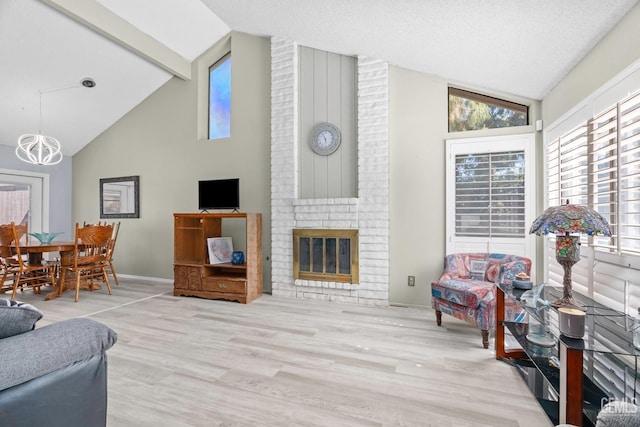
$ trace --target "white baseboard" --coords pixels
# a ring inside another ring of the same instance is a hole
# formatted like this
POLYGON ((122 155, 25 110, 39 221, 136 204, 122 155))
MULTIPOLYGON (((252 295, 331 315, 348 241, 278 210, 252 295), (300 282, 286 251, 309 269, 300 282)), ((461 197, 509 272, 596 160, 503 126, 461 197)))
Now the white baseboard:
POLYGON ((175 281, 172 279, 160 278, 156 277, 140 276, 136 275, 132 275, 117 273, 117 274, 119 278, 123 278, 135 280, 144 280, 155 281, 165 283, 172 283, 175 281))

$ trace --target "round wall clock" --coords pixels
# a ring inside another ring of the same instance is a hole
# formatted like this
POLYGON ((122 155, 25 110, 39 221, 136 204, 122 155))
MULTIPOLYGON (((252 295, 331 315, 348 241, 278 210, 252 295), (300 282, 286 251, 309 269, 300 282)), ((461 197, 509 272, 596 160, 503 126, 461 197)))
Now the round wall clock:
POLYGON ((323 123, 315 126, 313 129, 310 145, 314 152, 320 155, 329 155, 335 152, 338 148, 341 142, 341 134, 339 129, 335 125, 328 123, 323 123))

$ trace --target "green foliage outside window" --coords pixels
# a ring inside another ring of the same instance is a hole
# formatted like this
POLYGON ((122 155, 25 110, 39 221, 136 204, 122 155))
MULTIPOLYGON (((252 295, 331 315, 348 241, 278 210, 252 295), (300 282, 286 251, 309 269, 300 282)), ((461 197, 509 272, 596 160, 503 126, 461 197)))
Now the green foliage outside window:
POLYGON ((448 104, 448 126, 449 132, 453 132, 497 128, 519 126, 523 126, 528 124, 528 107, 526 106, 472 92, 470 92, 455 88, 449 88, 448 104))

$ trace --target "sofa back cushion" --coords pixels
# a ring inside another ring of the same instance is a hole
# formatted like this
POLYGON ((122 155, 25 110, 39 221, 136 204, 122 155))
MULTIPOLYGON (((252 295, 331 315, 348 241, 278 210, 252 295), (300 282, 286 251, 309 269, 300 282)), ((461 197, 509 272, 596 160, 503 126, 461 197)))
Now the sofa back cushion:
POLYGON ((0 299, 0 339, 27 332, 34 329, 37 321, 41 319, 44 315, 36 308, 29 304, 7 299, 0 299))
POLYGON ((453 278, 467 279, 480 280, 484 280, 487 263, 487 253, 455 253, 446 256, 445 261, 445 271, 453 278))
POLYGON ((529 259, 515 255, 496 253, 454 253, 446 256, 444 272, 449 278, 479 280, 493 283, 507 280, 509 283, 517 273, 522 272, 530 273, 531 263, 529 259))

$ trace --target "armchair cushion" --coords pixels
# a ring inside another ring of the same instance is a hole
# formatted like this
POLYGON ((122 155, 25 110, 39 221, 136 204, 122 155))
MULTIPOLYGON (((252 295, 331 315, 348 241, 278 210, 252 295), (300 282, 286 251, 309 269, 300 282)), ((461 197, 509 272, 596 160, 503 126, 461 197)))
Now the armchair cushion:
POLYGON ((468 307, 477 307, 489 294, 489 298, 493 299, 492 284, 480 280, 466 279, 441 279, 432 285, 432 296, 446 300, 450 302, 468 307))
POLYGON ((24 333, 33 330, 37 321, 43 317, 42 313, 32 305, 7 299, 0 299, 0 339, 24 333))

